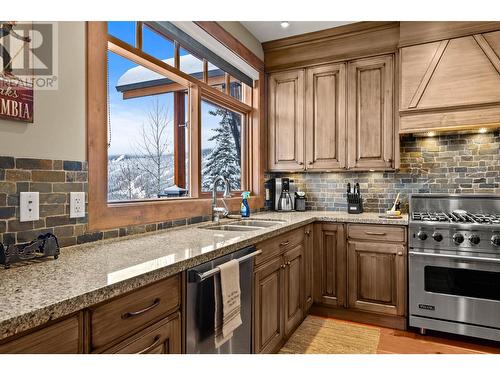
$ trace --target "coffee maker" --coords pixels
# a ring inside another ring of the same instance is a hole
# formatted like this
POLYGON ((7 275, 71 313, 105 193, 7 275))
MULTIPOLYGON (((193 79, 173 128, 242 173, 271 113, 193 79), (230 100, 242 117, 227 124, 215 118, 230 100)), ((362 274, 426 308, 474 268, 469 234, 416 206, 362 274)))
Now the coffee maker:
POLYGON ((265 203, 268 208, 272 210, 279 211, 293 211, 295 207, 294 206, 294 198, 297 187, 293 184, 294 181, 288 178, 274 178, 265 182, 265 189, 266 197, 265 203))

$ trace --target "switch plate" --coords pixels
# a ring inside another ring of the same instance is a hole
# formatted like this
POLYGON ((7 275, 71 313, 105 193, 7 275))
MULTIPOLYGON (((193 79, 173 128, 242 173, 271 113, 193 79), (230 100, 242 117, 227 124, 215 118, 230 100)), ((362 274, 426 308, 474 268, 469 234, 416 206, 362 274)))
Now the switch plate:
POLYGON ((33 221, 39 220, 39 192, 20 192, 20 222, 33 221))
POLYGON ((70 218, 76 218, 85 217, 85 193, 83 192, 71 192, 70 195, 70 218))

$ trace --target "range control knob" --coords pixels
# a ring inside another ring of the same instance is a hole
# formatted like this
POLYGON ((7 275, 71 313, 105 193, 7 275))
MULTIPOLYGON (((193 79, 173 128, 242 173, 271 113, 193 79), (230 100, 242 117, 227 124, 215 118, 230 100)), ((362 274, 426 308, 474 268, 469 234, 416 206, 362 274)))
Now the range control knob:
POLYGON ((479 244, 480 240, 480 237, 476 234, 472 234, 471 236, 470 234, 469 240, 471 244, 475 245, 479 244))
POLYGON ((500 246, 500 235, 493 235, 491 238, 491 243, 496 246, 500 246))
POLYGON ((435 232, 432 234, 432 238, 436 241, 439 242, 443 240, 443 235, 441 233, 435 232))
POLYGON ((463 243, 464 239, 464 236, 460 233, 456 233, 453 235, 453 239, 454 243, 459 244, 463 243))
POLYGON ((425 232, 420 231, 417 233, 417 237, 421 240, 426 240, 428 236, 427 235, 425 232))

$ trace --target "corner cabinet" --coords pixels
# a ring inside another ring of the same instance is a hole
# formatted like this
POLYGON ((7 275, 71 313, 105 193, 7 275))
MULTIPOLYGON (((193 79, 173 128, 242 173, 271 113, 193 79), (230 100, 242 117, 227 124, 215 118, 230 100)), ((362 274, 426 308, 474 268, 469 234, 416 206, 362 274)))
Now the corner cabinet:
POLYGON ((351 61, 348 65, 348 135, 347 139, 348 149, 348 169, 358 169, 362 170, 373 169, 390 169, 394 158, 394 141, 395 135, 393 106, 394 78, 393 55, 388 55, 351 61))
POLYGON ((490 125, 498 126, 500 119, 500 30, 461 37, 402 47, 400 51, 400 92, 399 97, 400 133, 409 133, 417 131, 456 129, 463 127, 478 127, 490 125))
POLYGON ((269 171, 344 171, 349 169, 362 170, 387 170, 395 168, 395 154, 397 138, 394 122, 394 56, 391 54, 345 62, 328 64, 307 68, 269 74, 269 171))
POLYGON ((269 105, 268 109, 269 135, 269 170, 274 171, 284 170, 291 171, 298 171, 303 170, 304 160, 304 151, 303 147, 304 137, 304 70, 296 70, 287 72, 273 74, 269 76, 269 105))

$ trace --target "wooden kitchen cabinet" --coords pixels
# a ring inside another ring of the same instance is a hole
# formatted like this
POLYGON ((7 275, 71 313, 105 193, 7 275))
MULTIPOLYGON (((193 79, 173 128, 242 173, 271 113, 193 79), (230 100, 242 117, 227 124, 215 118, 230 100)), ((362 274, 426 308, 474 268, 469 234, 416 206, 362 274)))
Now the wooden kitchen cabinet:
POLYGON ((0 344, 0 354, 74 354, 83 353, 83 314, 80 313, 49 324, 43 327, 38 328, 28 333, 12 339, 3 340, 0 344))
POLYGON ((105 351, 104 354, 181 354, 181 334, 180 313, 178 312, 162 320, 130 338, 105 351))
POLYGON ((400 50, 400 92, 399 97, 400 133, 409 133, 417 131, 442 130, 473 126, 480 127, 500 123, 500 30, 455 38, 445 39, 415 45, 405 46, 400 50))
POLYGON ((347 81, 348 103, 347 138, 348 160, 347 165, 348 169, 378 169, 383 170, 392 168, 394 156, 394 140, 395 136, 394 123, 394 102, 393 98, 394 88, 394 59, 392 54, 355 60, 348 63, 348 77, 347 81))
POLYGON ((314 303, 336 308, 345 306, 346 292, 346 257, 344 231, 344 226, 340 224, 319 223, 314 225, 314 248, 313 252, 314 260, 314 303))
POLYGON ((306 169, 311 170, 332 170, 345 169, 346 163, 346 63, 337 63, 306 69, 306 95, 305 99, 306 113, 305 131, 306 169))
MULTIPOLYGON (((376 241, 370 238, 363 240, 349 238, 347 247, 348 265, 348 308, 380 314, 400 316, 404 316, 406 312, 406 295, 407 291, 406 282, 407 255, 405 242, 399 242, 376 241)), ((367 231, 383 236, 384 230, 383 226, 368 226, 367 231)))
POLYGON ((294 172, 306 170, 317 171, 369 170, 389 170, 396 166, 398 138, 394 118, 394 55, 390 54, 345 62, 328 64, 304 69, 275 73, 269 75, 269 170, 294 172))
POLYGON ((289 335, 300 324, 304 317, 304 299, 303 295, 304 285, 304 247, 302 242, 289 250, 283 255, 284 273, 284 315, 285 335, 289 335))
POLYGON ((304 169, 304 70, 301 69, 297 70, 271 74, 269 77, 269 100, 268 113, 269 135, 269 170, 274 171, 299 171, 304 169))
POLYGON ((281 255, 267 262, 256 271, 254 275, 254 353, 271 353, 281 342, 284 336, 284 321, 283 317, 284 301, 284 292, 283 294, 284 283, 283 264, 281 255))

